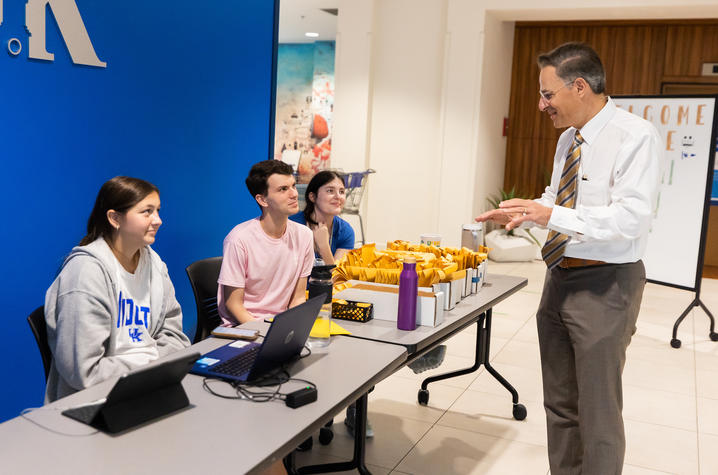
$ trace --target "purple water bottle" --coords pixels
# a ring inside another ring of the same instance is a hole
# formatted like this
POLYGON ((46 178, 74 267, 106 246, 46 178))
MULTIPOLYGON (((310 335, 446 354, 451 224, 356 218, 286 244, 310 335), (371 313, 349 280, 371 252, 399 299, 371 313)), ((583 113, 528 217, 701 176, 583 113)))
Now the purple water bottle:
POLYGON ((413 257, 406 257, 403 263, 402 270, 400 275, 397 326, 398 329, 410 331, 416 329, 416 309, 418 285, 418 276, 416 270, 416 259, 413 257))

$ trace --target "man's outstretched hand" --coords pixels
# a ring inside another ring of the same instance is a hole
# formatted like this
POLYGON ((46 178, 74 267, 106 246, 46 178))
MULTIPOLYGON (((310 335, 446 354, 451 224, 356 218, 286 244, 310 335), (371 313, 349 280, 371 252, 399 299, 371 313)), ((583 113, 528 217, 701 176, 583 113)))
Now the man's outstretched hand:
POLYGON ((544 206, 532 200, 514 198, 501 202, 499 208, 483 213, 474 219, 478 222, 493 221, 503 226, 509 231, 517 227, 526 221, 531 221, 542 226, 546 226, 551 216, 552 208, 544 206))

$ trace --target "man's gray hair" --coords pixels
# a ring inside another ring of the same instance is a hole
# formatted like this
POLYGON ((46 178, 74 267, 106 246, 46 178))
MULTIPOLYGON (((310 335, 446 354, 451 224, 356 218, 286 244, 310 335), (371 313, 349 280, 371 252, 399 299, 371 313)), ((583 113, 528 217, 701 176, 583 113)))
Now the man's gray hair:
POLYGON ((597 94, 605 92, 605 72, 601 61, 597 53, 589 46, 583 43, 574 42, 570 42, 561 45, 549 52, 540 54, 537 59, 538 67, 543 68, 549 66, 555 67, 557 76, 565 82, 569 83, 580 77, 584 79, 589 85, 592 91, 597 94))

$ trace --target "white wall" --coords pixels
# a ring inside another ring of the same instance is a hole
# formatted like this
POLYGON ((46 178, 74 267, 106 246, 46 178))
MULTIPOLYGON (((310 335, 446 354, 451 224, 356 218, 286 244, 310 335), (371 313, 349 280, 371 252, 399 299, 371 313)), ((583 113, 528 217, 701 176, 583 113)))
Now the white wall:
POLYGON ((417 240, 422 232, 435 232, 439 207, 441 163, 437 159, 440 149, 439 135, 443 60, 444 49, 442 43, 445 13, 442 3, 431 0, 382 0, 376 4, 374 28, 371 116, 371 139, 368 150, 370 166, 379 172, 371 177, 371 192, 368 197, 368 227, 372 238, 381 242, 390 239, 417 240))
MULTIPOLYGON (((370 141, 372 65, 372 44, 373 40, 372 27, 374 20, 374 0, 339 0, 337 5, 340 12, 337 23, 335 66, 335 83, 334 126, 332 144, 332 167, 342 169, 348 172, 366 170, 369 166, 368 146, 370 141), (337 87, 341 90, 341 94, 336 93, 337 87)), ((354 228, 359 241, 359 222, 355 216, 344 215, 354 228)), ((366 218, 369 213, 365 203, 362 208, 362 215, 366 218)), ((370 191, 366 189, 364 203, 366 202, 370 191)), ((367 233, 367 238, 371 240, 371 235, 367 233)))
POLYGON ((371 72, 371 53, 373 13, 373 0, 339 0, 338 7, 341 13, 338 17, 335 56, 335 89, 340 88, 341 94, 335 94, 334 111, 334 122, 339 121, 340 125, 334 127, 332 147, 332 167, 341 168, 347 171, 357 171, 366 169, 368 165, 366 150, 368 139, 369 107, 371 72))
POLYGON ((458 245, 461 225, 486 208, 486 197, 496 192, 503 184, 506 139, 501 135, 503 120, 508 114, 513 44, 514 21, 545 21, 549 20, 718 18, 717 0, 603 0, 600 7, 590 0, 558 0, 546 4, 528 0, 339 0, 336 71, 335 120, 332 164, 348 171, 362 170, 370 166, 378 171, 371 176, 363 209, 367 239, 381 243, 395 239, 417 240, 422 232, 437 232, 443 235, 443 244, 458 245))
MULTIPOLYGON (((441 101, 441 127, 437 130, 442 146, 438 159, 441 164, 439 196, 439 215, 435 218, 438 223, 437 231, 442 235, 442 244, 459 246, 461 224, 473 222, 472 206, 476 193, 476 176, 486 174, 485 164, 475 160, 479 138, 479 131, 483 127, 495 133, 500 133, 501 117, 496 117, 486 120, 480 116, 479 110, 481 86, 479 72, 485 57, 481 48, 483 32, 481 27, 483 15, 481 4, 473 0, 452 0, 447 2, 448 12, 444 42, 445 48, 445 60, 443 64, 443 83, 441 101)), ((501 166, 499 179, 503 178, 503 166, 501 166)))
POLYGON ((471 155, 477 163, 474 179, 474 186, 471 204, 471 215, 475 216, 488 209, 487 196, 495 195, 503 185, 507 139, 502 135, 504 118, 508 118, 510 97, 510 82, 513 56, 514 22, 501 21, 491 12, 485 12, 481 41, 489 46, 483 49, 483 58, 480 69, 485 73, 477 80, 481 88, 477 107, 479 120, 475 131, 477 146, 471 155))

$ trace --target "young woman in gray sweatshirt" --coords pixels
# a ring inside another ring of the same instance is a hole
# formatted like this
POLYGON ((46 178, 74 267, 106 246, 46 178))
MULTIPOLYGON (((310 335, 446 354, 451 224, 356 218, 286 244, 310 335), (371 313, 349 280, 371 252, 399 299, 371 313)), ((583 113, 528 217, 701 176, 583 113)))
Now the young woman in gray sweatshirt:
POLYGON ((144 180, 120 176, 107 181, 100 190, 88 222, 87 234, 66 258, 58 275, 46 294, 45 309, 49 345, 54 357, 48 378, 45 401, 50 402, 148 363, 171 352, 187 347, 191 343, 182 331, 182 313, 164 262, 150 247, 162 222, 159 216, 160 199, 158 188, 144 180))

